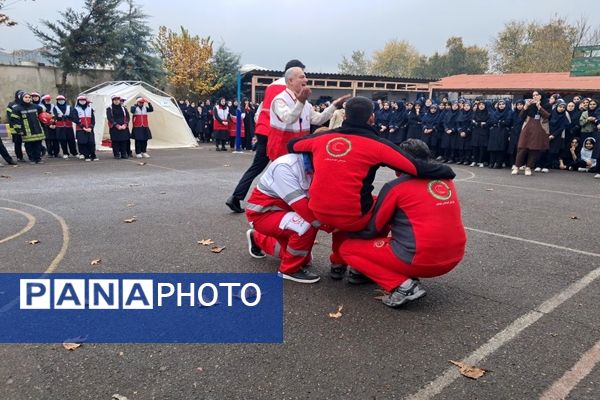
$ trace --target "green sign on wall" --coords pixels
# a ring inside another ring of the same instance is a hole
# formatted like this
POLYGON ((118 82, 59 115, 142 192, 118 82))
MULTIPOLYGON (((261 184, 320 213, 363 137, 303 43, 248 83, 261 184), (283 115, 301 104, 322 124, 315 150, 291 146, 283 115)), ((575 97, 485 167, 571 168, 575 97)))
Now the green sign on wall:
POLYGON ((581 46, 574 49, 571 67, 571 76, 600 76, 600 45, 598 46, 581 46))

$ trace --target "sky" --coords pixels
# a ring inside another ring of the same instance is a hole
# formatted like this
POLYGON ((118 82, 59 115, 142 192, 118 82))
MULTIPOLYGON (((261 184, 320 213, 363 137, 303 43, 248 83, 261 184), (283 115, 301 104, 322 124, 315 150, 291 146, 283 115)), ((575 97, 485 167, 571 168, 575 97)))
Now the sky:
MULTIPOLYGON (((363 50, 368 54, 383 47, 386 41, 395 39, 408 41, 422 54, 430 55, 437 51, 444 52, 446 39, 452 36, 462 36, 465 44, 489 47, 497 33, 511 20, 535 20, 543 23, 558 15, 574 22, 586 14, 591 22, 600 14, 600 1, 587 1, 585 7, 571 7, 563 0, 513 0, 491 1, 463 0, 448 1, 364 0, 306 0, 302 1, 282 0, 230 0, 212 1, 172 0, 146 0, 138 2, 149 16, 149 25, 155 34, 161 24, 175 31, 184 26, 193 34, 212 37, 217 45, 223 43, 231 50, 241 55, 241 64, 255 64, 270 69, 281 70, 289 59, 300 58, 310 72, 337 72, 337 66, 344 55, 349 57, 354 50, 363 50)), ((57 7, 81 9, 84 0, 5 0, 4 12, 20 24, 15 27, 0 27, 0 50, 7 51, 38 48, 40 44, 27 27, 27 23, 36 24, 42 19, 53 19, 58 17, 57 7)))

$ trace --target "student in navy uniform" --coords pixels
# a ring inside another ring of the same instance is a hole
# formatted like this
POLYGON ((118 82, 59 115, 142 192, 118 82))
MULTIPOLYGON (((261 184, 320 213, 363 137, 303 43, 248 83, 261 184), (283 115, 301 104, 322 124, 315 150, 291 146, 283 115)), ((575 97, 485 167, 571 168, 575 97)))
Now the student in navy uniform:
POLYGON ((514 166, 516 161, 517 146, 524 119, 521 113, 524 107, 525 102, 522 99, 516 102, 511 118, 509 131, 509 135, 506 154, 507 160, 507 165, 514 166))
POLYGON ((69 158, 69 155, 78 156, 78 154, 73 127, 74 116, 75 112, 74 108, 67 104, 64 95, 58 95, 56 99, 57 103, 55 109, 54 108, 56 123, 56 136, 62 150, 63 156, 61 156, 65 159, 69 158))
POLYGON ((136 158, 150 158, 150 156, 147 152, 147 146, 148 140, 152 139, 151 131, 149 127, 148 116, 147 114, 153 112, 153 107, 144 97, 138 97, 135 104, 131 107, 131 114, 133 122, 132 136, 135 140, 135 146, 136 158))
POLYGON ((564 100, 558 99, 554 108, 551 113, 549 120, 549 148, 542 159, 540 164, 542 172, 549 172, 549 169, 558 169, 560 165, 559 157, 565 145, 566 132, 571 124, 570 116, 566 111, 567 104, 564 100))
POLYGON ((398 101, 393 108, 390 120, 389 140, 393 143, 397 145, 401 143, 406 140, 407 128, 407 112, 406 107, 403 101, 398 101))
POLYGON ((440 127, 440 114, 438 111, 438 106, 432 103, 429 107, 428 111, 425 112, 422 118, 422 129, 421 140, 431 149, 433 154, 435 155, 433 150, 437 145, 437 131, 440 127))
POLYGON ((456 144, 458 161, 457 164, 469 165, 472 161, 471 140, 471 134, 473 115, 472 107, 470 101, 464 101, 463 107, 459 112, 456 122, 457 128, 457 140, 456 144))
POLYGON ((477 105, 477 109, 473 113, 473 123, 471 144, 473 153, 473 161, 470 166, 484 167, 484 163, 486 155, 488 140, 489 142, 489 127, 488 125, 490 117, 488 106, 484 101, 480 101, 477 105))
POLYGON ((569 115, 571 122, 566 133, 566 138, 565 142, 570 144, 572 137, 580 138, 580 130, 581 126, 579 125, 579 121, 581 116, 581 112, 579 109, 578 103, 572 102, 567 103, 567 111, 569 115))
POLYGON ((443 130, 441 134, 440 151, 441 149, 442 162, 455 163, 455 149, 457 148, 458 128, 457 120, 459 113, 459 106, 457 102, 451 103, 450 101, 449 105, 450 109, 445 112, 443 120, 443 130))
POLYGON ((46 94, 41 97, 41 104, 46 112, 53 116, 52 121, 48 124, 42 124, 45 133, 46 139, 45 138, 48 155, 50 157, 58 158, 60 150, 59 142, 58 142, 56 130, 55 112, 54 111, 55 105, 51 103, 52 99, 50 95, 46 94))
POLYGON ((389 139, 389 134, 390 122, 392 114, 392 109, 391 111, 389 102, 385 101, 383 104, 382 109, 378 110, 375 114, 376 119, 375 123, 378 131, 379 136, 385 139, 389 139))
POLYGON ((491 113, 488 125, 490 129, 489 137, 487 145, 487 150, 489 153, 489 168, 502 169, 505 159, 505 154, 507 149, 512 121, 512 111, 510 102, 503 100, 499 100, 497 103, 497 109, 493 110, 491 113))
POLYGON ((76 125, 76 136, 80 154, 79 158, 89 162, 90 161, 98 159, 95 153, 95 137, 94 132, 95 118, 94 111, 86 96, 81 95, 77 99, 77 105, 75 106, 74 121, 76 125))
POLYGON ((407 140, 412 138, 416 139, 420 139, 422 134, 422 124, 421 105, 419 102, 415 102, 414 105, 410 103, 407 104, 407 140))
POLYGON ((128 127, 129 123, 128 114, 125 107, 121 103, 121 98, 117 95, 113 95, 111 98, 112 104, 106 110, 107 121, 112 145, 113 155, 115 159, 126 159, 129 157, 127 153, 127 144, 130 140, 130 135, 128 127))

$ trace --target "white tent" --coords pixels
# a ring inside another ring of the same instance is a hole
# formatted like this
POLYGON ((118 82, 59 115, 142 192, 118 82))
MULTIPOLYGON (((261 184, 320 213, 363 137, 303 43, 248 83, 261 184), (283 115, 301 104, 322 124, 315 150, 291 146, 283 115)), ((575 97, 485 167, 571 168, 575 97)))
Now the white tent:
POLYGON ((148 142, 148 149, 166 148, 193 147, 198 145, 185 119, 174 98, 168 94, 144 82, 138 81, 111 81, 96 86, 82 93, 90 100, 95 111, 96 122, 94 130, 97 148, 102 148, 102 140, 110 138, 108 125, 106 118, 106 108, 111 105, 111 96, 116 95, 126 98, 125 106, 130 112, 130 107, 135 103, 135 99, 140 96, 146 98, 153 106, 154 112, 148 114, 149 124, 153 139, 148 142))

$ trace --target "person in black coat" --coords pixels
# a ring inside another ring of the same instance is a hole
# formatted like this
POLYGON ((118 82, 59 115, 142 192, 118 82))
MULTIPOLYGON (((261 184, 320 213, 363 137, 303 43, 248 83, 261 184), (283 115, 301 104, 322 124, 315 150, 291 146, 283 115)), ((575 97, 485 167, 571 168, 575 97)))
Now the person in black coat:
POLYGON ((490 129, 489 137, 487 145, 487 150, 489 153, 489 168, 495 168, 499 169, 503 167, 504 160, 509 138, 512 121, 512 109, 509 101, 505 100, 499 100, 497 103, 497 109, 491 112, 488 125, 490 129))
POLYGON ((46 139, 45 139, 48 155, 50 157, 58 158, 59 156, 60 148, 59 143, 57 138, 55 115, 54 111, 55 105, 51 103, 52 99, 50 95, 46 94, 41 97, 41 104, 46 112, 53 116, 52 120, 47 124, 42 124, 45 133, 46 139))
POLYGON ((75 107, 75 113, 72 115, 76 118, 72 121, 76 123, 76 130, 75 134, 80 155, 79 156, 80 159, 85 159, 85 161, 94 161, 98 159, 95 153, 95 147, 96 147, 94 130, 95 122, 95 114, 87 97, 82 95, 77 98, 77 104, 75 107))
POLYGON ((455 153, 455 149, 457 149, 458 131, 458 125, 457 120, 459 113, 459 106, 457 102, 452 103, 448 103, 451 109, 446 111, 443 118, 443 130, 441 133, 441 138, 440 147, 442 159, 443 162, 454 163, 456 158, 455 153))
POLYGON ((506 152, 507 158, 507 165, 514 166, 516 161, 517 146, 519 138, 524 121, 524 116, 520 113, 524 108, 525 103, 522 99, 516 102, 514 111, 513 111, 510 123, 508 143, 506 152))
POLYGON ((422 118, 422 127, 421 140, 426 143, 433 153, 433 149, 437 147, 437 132, 440 128, 440 117, 441 115, 438 111, 438 106, 435 104, 431 104, 428 109, 425 113, 422 118))
POLYGON ((417 102, 416 104, 407 103, 407 139, 420 139, 422 134, 422 125, 421 104, 417 102))
POLYGON ((65 159, 69 158, 69 155, 74 156, 78 156, 78 154, 73 127, 73 122, 75 119, 75 109, 66 103, 66 98, 62 95, 58 95, 56 99, 57 103, 54 112, 56 123, 56 136, 63 153, 63 158, 65 159))
POLYGON ((566 133, 571 123, 569 112, 566 112, 567 104, 561 99, 557 99, 556 106, 552 111, 549 121, 549 148, 541 162, 542 171, 545 172, 550 169, 556 169, 560 167, 559 157, 565 147, 566 133))
POLYGON ((375 112, 375 123, 380 137, 387 139, 389 138, 389 132, 390 122, 392 111, 390 108, 390 104, 387 101, 383 103, 383 108, 375 112))
POLYGON ((406 140, 407 128, 407 111, 404 102, 400 101, 396 103, 394 103, 390 120, 389 139, 392 142, 397 145, 401 143, 406 140))
POLYGON ((112 102, 111 106, 107 107, 106 112, 107 119, 112 146, 114 159, 125 159, 129 158, 127 151, 128 147, 127 144, 130 140, 130 135, 128 127, 129 123, 129 115, 125 107, 121 104, 121 100, 120 96, 114 95, 111 98, 112 102))
POLYGON ((457 132, 457 141, 456 146, 458 159, 457 164, 469 165, 472 161, 471 135, 473 115, 472 107, 470 101, 464 101, 463 107, 459 112, 456 120, 457 132))
POLYGON ((477 109, 473 113, 473 118, 472 137, 471 142, 474 161, 470 164, 473 166, 484 167, 484 162, 486 155, 489 138, 489 128, 488 124, 490 117, 488 106, 484 101, 480 101, 477 105, 477 109))

